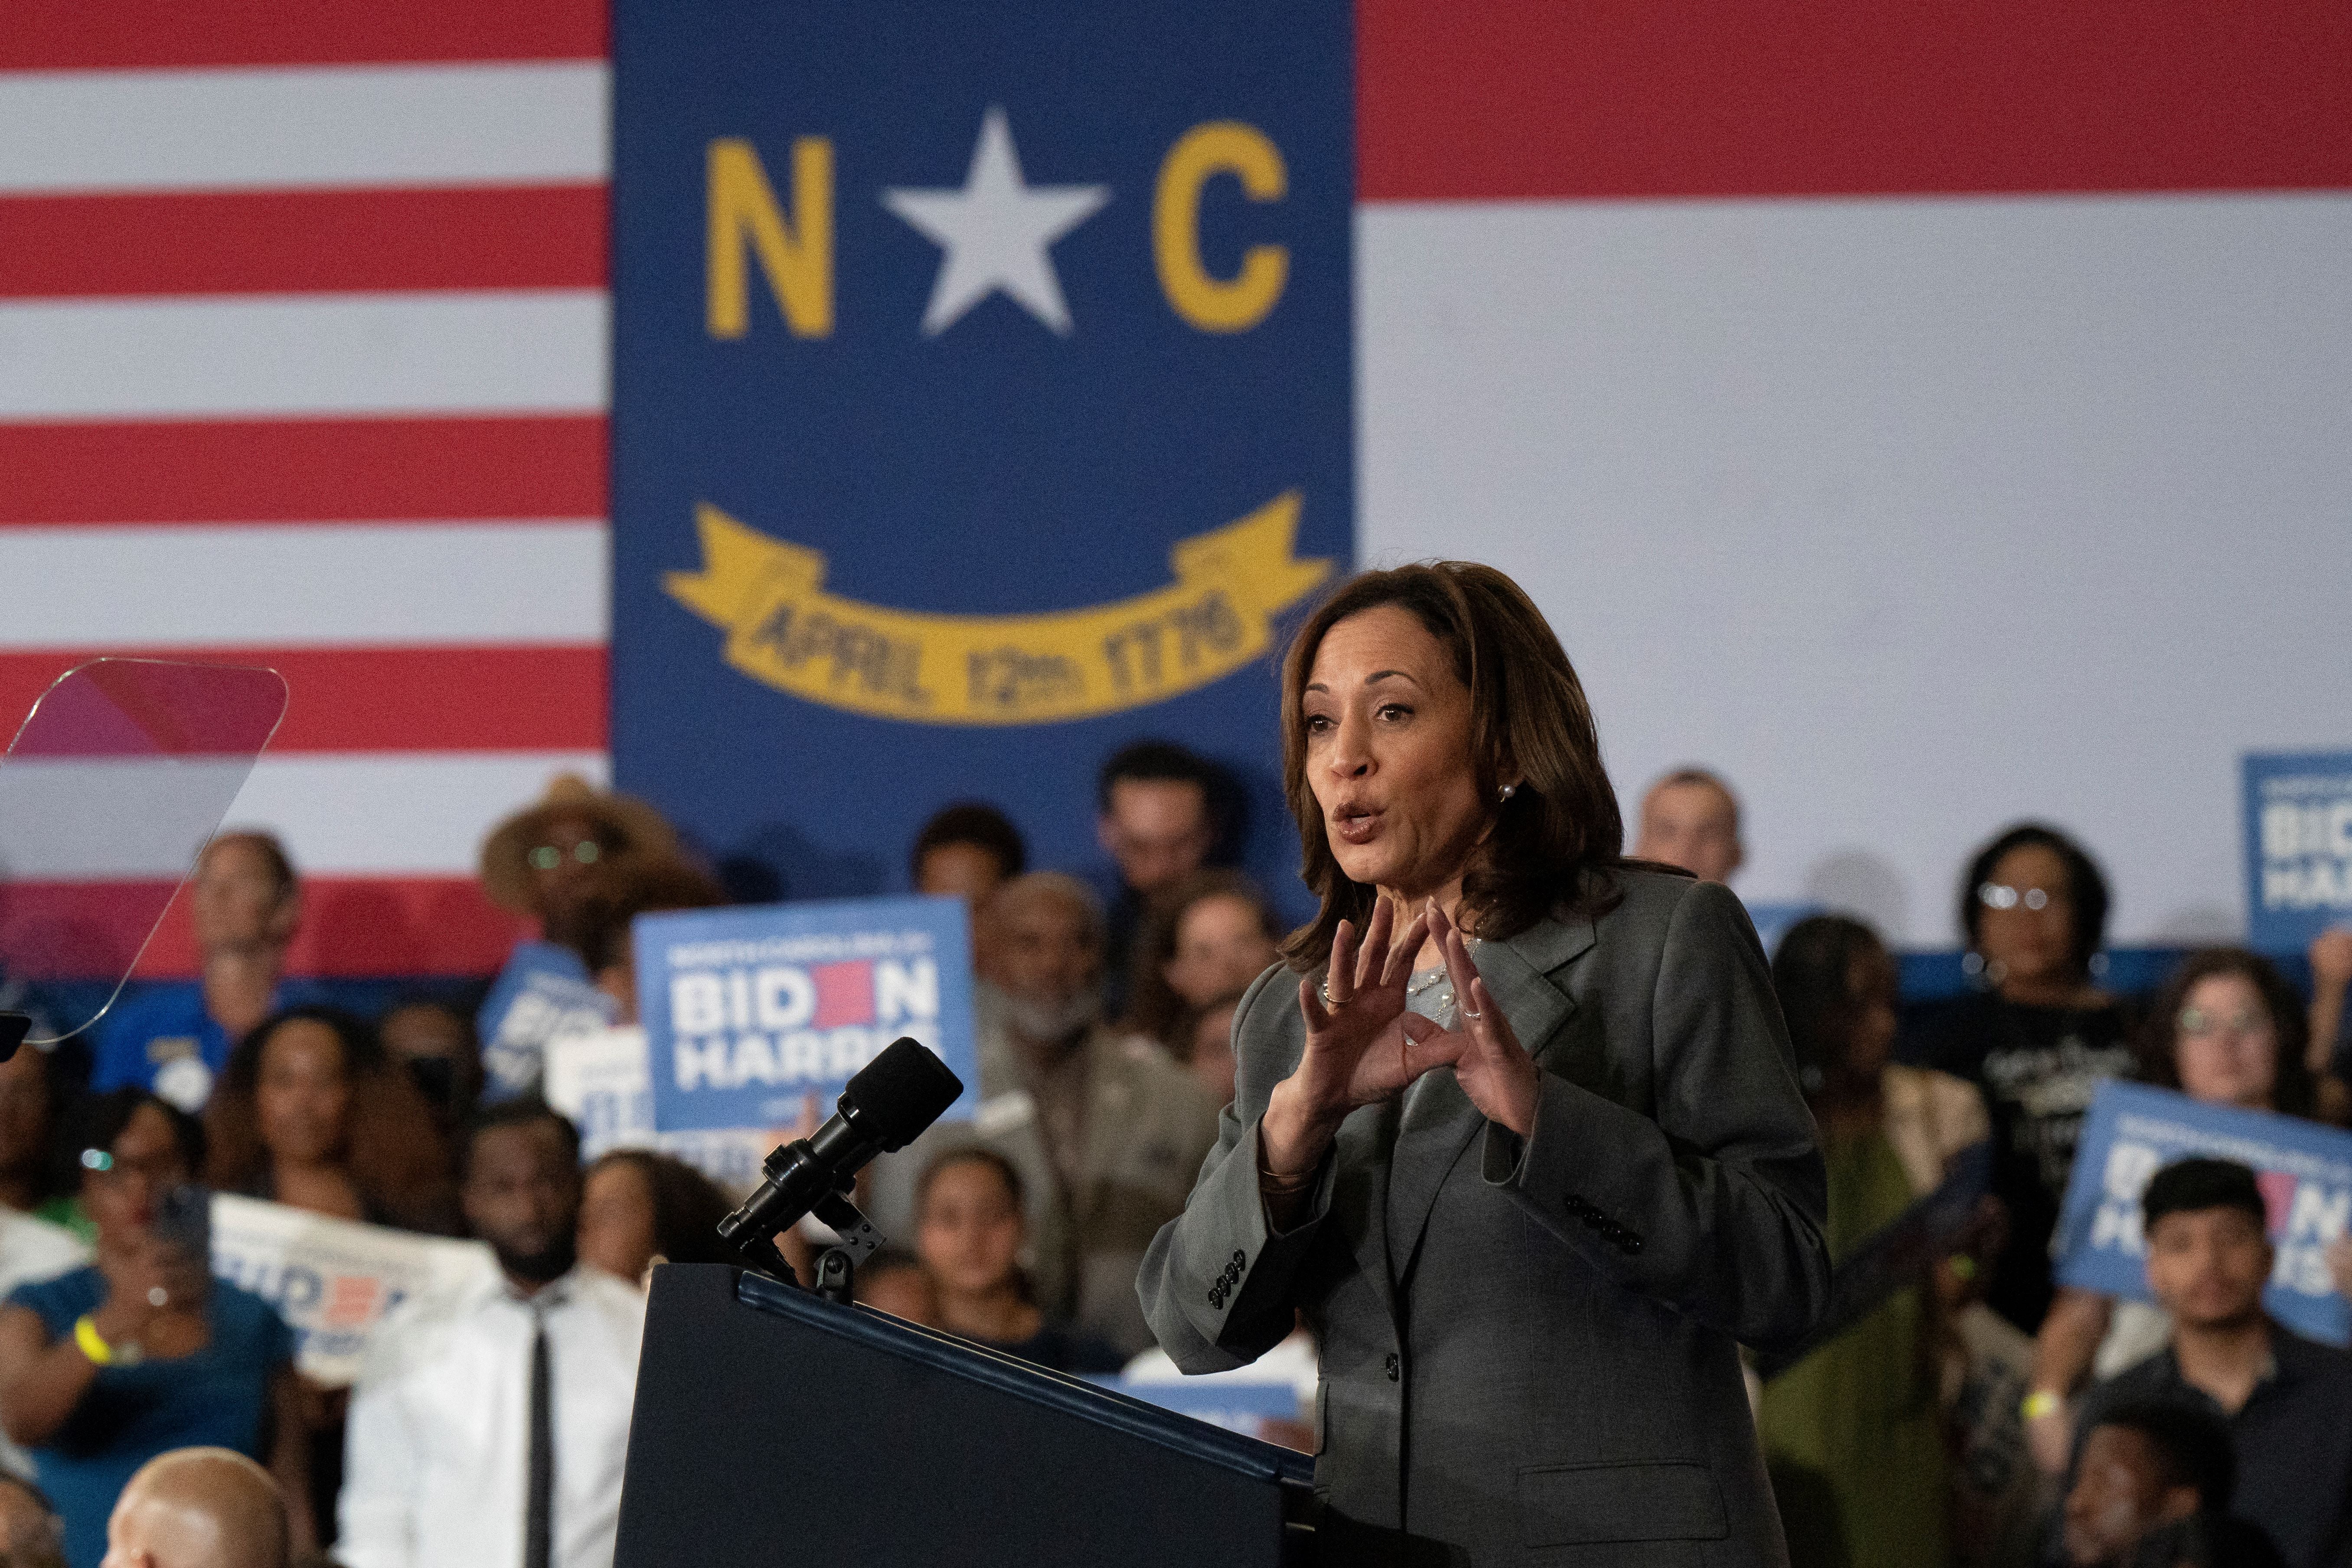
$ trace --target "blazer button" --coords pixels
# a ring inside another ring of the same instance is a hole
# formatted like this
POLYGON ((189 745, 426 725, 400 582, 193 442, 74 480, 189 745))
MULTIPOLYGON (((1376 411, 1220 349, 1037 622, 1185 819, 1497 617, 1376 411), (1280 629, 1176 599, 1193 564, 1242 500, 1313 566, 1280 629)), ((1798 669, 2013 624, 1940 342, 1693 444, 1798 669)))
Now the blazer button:
POLYGON ((1644 1243, 1641 1237, 1633 1235, 1625 1235, 1620 1242, 1621 1248, 1628 1255, 1639 1254, 1643 1249, 1644 1243))
POLYGON ((1397 1352, 1391 1352, 1385 1358, 1384 1368, 1388 1380, 1393 1383, 1400 1380, 1401 1357, 1397 1352))

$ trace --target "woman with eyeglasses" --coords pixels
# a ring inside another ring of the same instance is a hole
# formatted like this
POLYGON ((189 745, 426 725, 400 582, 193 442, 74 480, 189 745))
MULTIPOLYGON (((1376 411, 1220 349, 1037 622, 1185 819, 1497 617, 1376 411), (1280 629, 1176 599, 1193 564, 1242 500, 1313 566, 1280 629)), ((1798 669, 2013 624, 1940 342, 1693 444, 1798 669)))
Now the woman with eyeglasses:
POLYGON ((1994 1270, 1987 1299, 1993 1310, 2029 1334, 2038 1331, 2053 1296, 2048 1245, 2064 1194, 2084 1116, 2100 1081, 2134 1074, 2133 1016, 2126 1005, 2099 987, 2093 969, 2103 944, 2110 895, 2105 879, 2086 850, 2049 826, 2025 823, 2006 830, 1974 855, 1959 891, 1959 915, 1976 991, 1923 1017, 1905 1059, 1974 1082, 1983 1093, 1992 1121, 1995 1159, 1993 1189, 2008 1211, 2008 1241, 1994 1270))
POLYGON ((124 1484, 145 1461, 173 1448, 217 1445, 268 1461, 288 1496, 294 1545, 306 1552, 313 1543, 312 1515, 304 1495, 306 1441, 289 1327, 262 1299, 209 1275, 207 1196, 188 1184, 205 1152, 198 1122, 144 1090, 125 1089, 83 1101, 68 1129, 80 1168, 83 1203, 98 1231, 95 1265, 15 1290, 0 1311, 0 1428, 34 1452, 38 1479, 64 1521, 66 1554, 73 1568, 97 1568, 107 1551, 107 1519, 124 1484))
MULTIPOLYGON (((2306 1062, 2307 1020, 2301 996, 2267 959, 2239 948, 2216 948, 2189 954, 2157 994, 2149 1018, 2146 1064, 2147 1079, 2202 1102, 2299 1117, 2313 1115, 2317 1088, 2306 1062)), ((2070 1459, 2072 1428, 2064 1402, 2088 1373, 2103 1380, 2163 1349, 2169 1338, 2169 1321, 2161 1308, 2069 1287, 2060 1289, 2037 1339, 2026 1429, 2037 1461, 2050 1475, 2063 1474, 2070 1459)))

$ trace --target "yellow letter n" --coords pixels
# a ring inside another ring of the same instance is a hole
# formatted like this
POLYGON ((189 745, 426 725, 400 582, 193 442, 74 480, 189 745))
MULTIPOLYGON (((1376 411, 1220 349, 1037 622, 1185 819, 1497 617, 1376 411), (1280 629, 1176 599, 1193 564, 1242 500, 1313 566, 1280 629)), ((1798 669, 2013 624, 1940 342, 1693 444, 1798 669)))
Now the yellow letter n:
POLYGON ((708 147, 707 329, 713 338, 736 339, 748 332, 750 310, 745 248, 754 250, 787 325, 796 337, 825 337, 833 330, 833 148, 827 137, 803 136, 793 146, 793 223, 788 226, 752 142, 741 138, 714 139, 708 147))

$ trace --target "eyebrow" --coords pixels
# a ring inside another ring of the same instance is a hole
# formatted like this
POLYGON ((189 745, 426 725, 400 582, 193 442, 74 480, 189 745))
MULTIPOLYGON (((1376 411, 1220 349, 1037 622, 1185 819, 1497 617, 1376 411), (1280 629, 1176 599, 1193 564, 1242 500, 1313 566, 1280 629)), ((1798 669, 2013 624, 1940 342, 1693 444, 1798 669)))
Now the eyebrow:
MULTIPOLYGON (((1410 672, 1400 669, 1387 669, 1375 672, 1365 679, 1363 685, 1369 687, 1391 679, 1400 679, 1417 685, 1418 681, 1410 672)), ((1330 689, 1323 682, 1310 682, 1302 689, 1302 693, 1314 692, 1328 694, 1330 689)))

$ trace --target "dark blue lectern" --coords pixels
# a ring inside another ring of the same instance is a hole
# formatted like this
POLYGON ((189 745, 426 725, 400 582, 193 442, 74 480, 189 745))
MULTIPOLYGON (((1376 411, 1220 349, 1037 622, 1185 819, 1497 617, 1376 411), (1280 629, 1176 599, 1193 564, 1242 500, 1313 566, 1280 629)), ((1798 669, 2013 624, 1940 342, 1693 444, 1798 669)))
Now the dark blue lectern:
POLYGON ((622 1503, 616 1568, 762 1568, 814 1564, 853 1568, 938 1568, 954 1565, 1292 1568, 1311 1560, 1311 1462, 1306 1457, 1135 1401, 861 1308, 843 1306, 726 1266, 664 1265, 654 1273, 622 1503))

